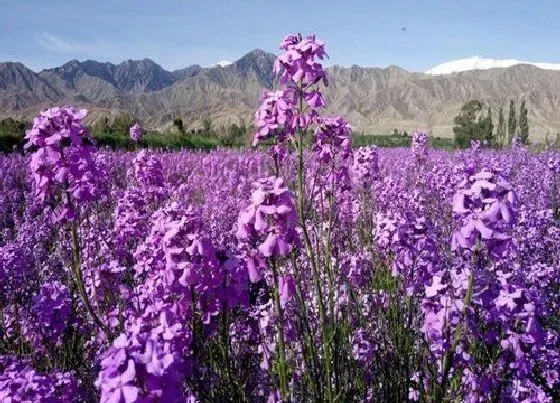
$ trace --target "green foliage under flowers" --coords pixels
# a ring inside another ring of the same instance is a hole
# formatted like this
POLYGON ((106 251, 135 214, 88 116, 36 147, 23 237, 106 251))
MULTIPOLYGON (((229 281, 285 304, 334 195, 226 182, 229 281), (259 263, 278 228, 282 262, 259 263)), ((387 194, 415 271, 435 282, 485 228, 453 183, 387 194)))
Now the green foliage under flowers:
MULTIPOLYGON (((379 147, 387 147, 391 148, 396 147, 410 147, 411 143, 411 137, 406 136, 384 135, 371 135, 354 133, 352 137, 352 146, 357 147, 375 145, 379 147)), ((456 148, 452 138, 430 137, 430 145, 435 148, 448 149, 456 148)))
POLYGON ((137 147, 146 148, 154 148, 170 150, 186 149, 209 150, 222 146, 220 139, 215 136, 210 136, 203 134, 163 134, 151 132, 144 134, 141 140, 137 143, 130 139, 129 135, 119 134, 115 134, 95 133, 94 131, 93 135, 99 147, 108 147, 112 149, 121 149, 132 150, 137 147))

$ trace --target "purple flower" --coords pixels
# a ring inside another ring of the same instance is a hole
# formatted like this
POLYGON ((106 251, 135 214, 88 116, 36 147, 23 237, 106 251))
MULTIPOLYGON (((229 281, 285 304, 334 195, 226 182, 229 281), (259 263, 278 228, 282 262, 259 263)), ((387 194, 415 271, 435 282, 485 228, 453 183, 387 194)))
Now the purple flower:
POLYGON ((370 186, 372 182, 378 179, 380 174, 378 150, 377 146, 370 146, 368 147, 360 147, 354 152, 353 175, 357 182, 358 183, 366 187, 370 186))
POLYGON ((295 130, 295 103, 293 90, 265 91, 261 99, 262 103, 257 110, 255 116, 255 123, 257 128, 252 145, 256 146, 260 140, 271 138, 275 138, 278 143, 282 143, 287 139, 292 136, 295 130))
POLYGON ((145 150, 141 150, 136 155, 133 161, 134 175, 139 185, 143 187, 153 186, 162 187, 165 183, 163 167, 156 155, 145 150))
POLYGON ((86 397, 79 394, 76 379, 71 373, 54 371, 50 373, 42 374, 30 366, 28 362, 19 359, 13 356, 8 356, 0 355, 0 401, 5 402, 46 402, 50 403, 61 402, 76 402, 81 400, 86 397))
POLYGON ((96 183, 98 179, 98 171, 93 157, 95 150, 93 139, 80 121, 88 114, 86 109, 77 110, 72 107, 55 107, 44 111, 34 119, 32 128, 26 132, 27 143, 25 148, 36 148, 32 155, 30 165, 35 184, 35 192, 41 202, 53 202, 56 197, 62 201, 56 211, 54 217, 56 221, 67 220, 73 220, 76 216, 78 203, 90 201, 96 198, 96 183))
POLYGON ((455 194, 453 202, 453 212, 462 223, 462 227, 453 233, 452 242, 452 249, 473 249, 478 239, 482 241, 493 253, 501 253, 510 238, 507 234, 507 230, 513 225, 515 216, 513 208, 516 198, 511 186, 499 171, 484 170, 479 173, 470 177, 462 183, 463 189, 455 194))
POLYGON ((278 74, 281 73, 280 80, 281 84, 286 84, 290 80, 306 88, 317 83, 322 80, 328 86, 326 75, 321 64, 316 61, 316 59, 324 59, 327 55, 324 49, 324 43, 312 35, 304 39, 300 34, 295 35, 288 35, 283 41, 279 47, 285 52, 276 59, 274 66, 274 72, 278 74))
POLYGON ((286 305, 295 294, 295 284, 293 276, 290 275, 280 276, 278 283, 281 305, 283 309, 286 305))
POLYGON ((50 344, 61 347, 63 334, 67 327, 71 312, 71 303, 70 294, 66 286, 57 281, 42 283, 39 294, 34 297, 31 312, 33 318, 30 323, 29 333, 28 337, 32 338, 37 346, 43 346, 46 344, 50 344))
POLYGON ((343 160, 351 156, 351 138, 352 130, 350 125, 341 117, 334 117, 332 118, 322 118, 320 121, 320 126, 315 130, 313 148, 318 155, 321 162, 329 164, 337 153, 343 160))
POLYGON ((129 132, 130 137, 133 141, 137 142, 141 140, 142 134, 142 128, 137 121, 133 126, 130 127, 129 132))
POLYGON ((239 213, 237 235, 238 239, 255 245, 263 256, 268 257, 276 256, 277 257, 286 256, 298 242, 298 236, 296 230, 297 214, 295 208, 294 197, 291 191, 286 187, 282 178, 270 177, 260 180, 255 184, 256 188, 251 197, 251 204, 239 213))
POLYGON ((412 141, 411 145, 413 153, 418 160, 421 160, 425 158, 427 154, 428 140, 428 133, 424 131, 420 130, 415 130, 412 135, 412 141))
POLYGON ((134 361, 129 358, 126 369, 123 373, 117 374, 113 377, 108 379, 104 384, 106 390, 100 402, 119 402, 123 401, 126 403, 136 402, 138 395, 138 387, 134 386, 132 383, 135 379, 136 374, 134 361))

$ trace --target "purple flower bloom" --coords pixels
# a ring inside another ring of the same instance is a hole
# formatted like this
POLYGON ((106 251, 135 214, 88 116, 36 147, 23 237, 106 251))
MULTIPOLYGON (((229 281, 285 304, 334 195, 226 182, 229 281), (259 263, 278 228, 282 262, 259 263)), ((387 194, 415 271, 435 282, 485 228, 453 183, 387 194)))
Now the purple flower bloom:
POLYGON ((61 346, 63 334, 66 329, 71 312, 71 303, 70 294, 66 286, 58 281, 42 283, 38 296, 37 294, 33 299, 33 304, 31 308, 32 319, 27 330, 29 338, 33 339, 34 344, 40 348, 50 344, 57 346, 61 346))
POLYGON ((80 121, 88 114, 86 109, 77 110, 72 107, 56 107, 44 111, 34 119, 33 127, 25 133, 27 141, 26 148, 38 148, 33 153, 30 164, 35 183, 35 192, 41 202, 53 201, 57 196, 63 201, 54 216, 56 221, 65 220, 73 220, 77 212, 77 203, 92 201, 96 196, 95 188, 98 172, 93 155, 95 151, 93 144, 93 139, 80 121))
POLYGON ((428 133, 424 131, 420 130, 415 130, 412 135, 412 143, 411 145, 413 153, 417 159, 421 160, 425 158, 427 154, 428 140, 428 133))
POLYGON ((354 152, 353 175, 358 183, 366 187, 370 186, 372 182, 378 179, 380 170, 379 165, 379 158, 377 146, 370 146, 368 147, 361 147, 354 152))
POLYGON ((279 143, 283 143, 287 139, 292 136, 295 130, 295 103, 293 91, 289 90, 265 91, 261 99, 262 102, 255 115, 255 120, 257 131, 254 136, 253 145, 257 145, 259 141, 269 138, 275 138, 279 143))
POLYGON ((0 355, 0 401, 5 402, 46 402, 50 403, 61 402, 76 402, 82 400, 83 396, 78 395, 78 389, 76 380, 72 374, 55 371, 44 375, 35 370, 26 362, 11 356, 0 355))
POLYGON ((130 127, 129 132, 130 137, 133 141, 137 142, 141 140, 142 134, 142 128, 137 121, 133 126, 130 127))
POLYGON ((162 164, 156 155, 145 150, 141 150, 136 155, 133 161, 134 175, 139 185, 143 187, 154 186, 162 187, 165 182, 162 164))
POLYGON ((295 230, 297 219, 293 194, 285 185, 283 179, 274 177, 259 180, 256 184, 256 188, 251 197, 252 203, 239 214, 237 235, 238 239, 254 244, 262 255, 266 257, 277 256, 286 256, 298 242, 298 236, 295 230))
POLYGON ((290 80, 297 84, 301 84, 304 89, 322 80, 325 85, 329 85, 326 76, 321 64, 316 61, 316 59, 324 59, 327 55, 324 49, 324 42, 317 39, 312 35, 304 39, 300 34, 296 35, 288 35, 283 41, 279 47, 286 52, 278 56, 274 65, 274 73, 281 73, 280 80, 281 84, 286 84, 290 80))
POLYGON ((500 172, 495 172, 484 170, 464 181, 462 185, 463 189, 455 194, 453 204, 453 212, 462 221, 462 227, 454 232, 452 240, 452 249, 456 250, 460 248, 473 250, 478 238, 494 253, 501 253, 507 242, 510 238, 507 234, 507 230, 511 227, 514 221, 514 212, 513 208, 516 198, 511 186, 500 172))

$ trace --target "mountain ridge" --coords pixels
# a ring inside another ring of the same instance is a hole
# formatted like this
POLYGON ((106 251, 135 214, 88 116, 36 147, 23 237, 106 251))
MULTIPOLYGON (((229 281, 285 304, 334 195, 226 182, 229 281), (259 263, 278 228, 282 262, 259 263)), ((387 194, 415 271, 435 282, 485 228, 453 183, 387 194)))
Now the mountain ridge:
MULTIPOLYGON (((93 122, 102 117, 128 113, 139 119, 147 127, 164 130, 170 127, 174 118, 183 118, 186 128, 199 128, 203 118, 210 118, 216 127, 240 122, 251 123, 259 96, 265 88, 272 88, 275 81, 272 71, 275 55, 256 48, 231 64, 209 67, 194 65, 169 72, 151 59, 129 60, 116 64, 91 60, 81 61, 71 60, 61 66, 34 72, 18 62, 0 62, 0 117, 30 119, 42 109, 53 105, 72 104, 90 109, 89 122, 93 122)), ((335 66, 327 68, 330 86, 323 91, 328 107, 325 113, 345 116, 356 129, 368 133, 389 133, 396 129, 409 131, 417 127, 426 128, 437 136, 452 137, 453 119, 464 102, 477 98, 494 109, 494 119, 500 106, 507 108, 510 99, 527 101, 532 138, 542 140, 546 133, 555 134, 560 128, 560 71, 541 69, 532 65, 518 64, 510 67, 463 71, 444 75, 433 75, 408 71, 398 66, 389 66, 385 68, 353 66, 349 67, 335 66)))

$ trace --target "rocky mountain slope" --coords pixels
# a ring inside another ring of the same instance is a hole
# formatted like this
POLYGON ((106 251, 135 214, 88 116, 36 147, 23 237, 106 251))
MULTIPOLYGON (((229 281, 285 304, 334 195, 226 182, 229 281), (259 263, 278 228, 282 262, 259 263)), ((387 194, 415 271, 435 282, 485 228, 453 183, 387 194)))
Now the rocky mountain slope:
MULTIPOLYGON (((216 126, 242 121, 251 123, 261 90, 273 87, 272 65, 276 56, 257 49, 233 63, 209 68, 193 65, 181 70, 169 72, 151 60, 127 61, 117 65, 88 60, 83 62, 72 60, 62 66, 35 73, 20 63, 0 62, 0 117, 31 118, 41 109, 52 105, 71 104, 88 107, 91 111, 90 119, 128 113, 139 119, 150 128, 167 128, 173 119, 179 117, 183 119, 187 127, 200 127, 201 119, 210 117, 216 126)), ((385 68, 343 67, 335 66, 328 69, 331 86, 325 91, 329 114, 345 115, 357 130, 369 133, 390 133, 394 128, 410 130, 417 127, 427 128, 436 136, 451 136, 454 117, 464 102, 473 99, 479 99, 492 108, 496 121, 498 109, 502 104, 507 108, 510 99, 527 101, 532 138, 542 140, 548 131, 552 135, 560 130, 560 71, 541 69, 533 65, 519 64, 511 67, 467 71, 443 75, 412 73, 395 66, 385 68)))

